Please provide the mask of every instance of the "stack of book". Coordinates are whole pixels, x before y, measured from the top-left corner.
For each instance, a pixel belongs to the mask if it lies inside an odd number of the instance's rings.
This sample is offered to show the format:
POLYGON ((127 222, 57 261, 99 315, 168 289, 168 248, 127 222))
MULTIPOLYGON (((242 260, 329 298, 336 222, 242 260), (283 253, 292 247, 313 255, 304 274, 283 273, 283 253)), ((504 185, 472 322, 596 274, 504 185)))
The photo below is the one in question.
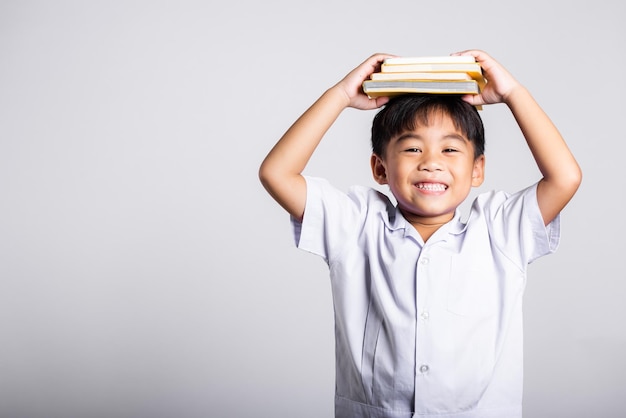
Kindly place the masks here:
POLYGON ((473 56, 444 56, 440 57, 395 57, 386 59, 382 64, 380 72, 373 73, 368 80, 363 81, 363 91, 370 97, 391 96, 410 93, 451 94, 479 94, 486 82, 483 76, 481 68, 473 56))

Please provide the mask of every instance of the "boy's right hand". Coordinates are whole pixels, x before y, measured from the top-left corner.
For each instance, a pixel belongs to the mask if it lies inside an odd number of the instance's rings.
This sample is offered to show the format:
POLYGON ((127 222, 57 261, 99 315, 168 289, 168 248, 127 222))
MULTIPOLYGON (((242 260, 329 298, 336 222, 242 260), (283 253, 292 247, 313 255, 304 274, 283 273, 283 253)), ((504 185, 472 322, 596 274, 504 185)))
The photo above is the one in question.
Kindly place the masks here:
POLYGON ((388 97, 369 98, 362 90, 362 85, 365 80, 369 79, 372 73, 379 71, 382 63, 385 59, 394 56, 389 54, 378 53, 371 56, 348 74, 332 88, 339 90, 345 95, 347 102, 347 107, 350 107, 363 110, 369 110, 379 108, 389 101, 388 97))
POLYGON ((353 70, 334 86, 330 88, 308 109, 303 113, 285 133, 263 161, 259 171, 259 178, 272 197, 296 219, 303 221, 306 202, 307 185, 302 173, 311 156, 324 135, 342 111, 347 107, 351 107, 364 110, 375 109, 387 103, 389 99, 385 97, 374 98, 370 99, 362 90, 362 84, 373 72, 378 71, 383 60, 391 55, 385 54, 374 54, 353 70))

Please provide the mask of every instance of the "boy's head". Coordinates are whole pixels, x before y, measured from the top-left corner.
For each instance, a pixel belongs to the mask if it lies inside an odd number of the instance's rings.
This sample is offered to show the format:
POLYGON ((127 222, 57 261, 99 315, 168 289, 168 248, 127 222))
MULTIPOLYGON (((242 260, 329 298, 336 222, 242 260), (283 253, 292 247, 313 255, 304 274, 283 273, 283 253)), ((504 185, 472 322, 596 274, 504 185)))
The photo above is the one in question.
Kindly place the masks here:
POLYGON ((463 101, 460 96, 440 95, 405 95, 392 98, 375 117, 372 126, 372 142, 373 152, 371 160, 372 173, 377 183, 388 185, 406 219, 414 225, 440 225, 452 219, 457 207, 466 199, 471 188, 480 186, 484 178, 484 130, 482 121, 475 107, 463 101))
POLYGON ((462 133, 471 141, 474 148, 475 159, 484 154, 484 126, 476 108, 463 100, 458 95, 426 95, 408 94, 392 98, 374 118, 371 131, 372 152, 382 158, 385 157, 386 147, 391 139, 406 131, 414 130, 417 125, 429 125, 435 116, 442 113, 450 117, 458 130, 462 133))

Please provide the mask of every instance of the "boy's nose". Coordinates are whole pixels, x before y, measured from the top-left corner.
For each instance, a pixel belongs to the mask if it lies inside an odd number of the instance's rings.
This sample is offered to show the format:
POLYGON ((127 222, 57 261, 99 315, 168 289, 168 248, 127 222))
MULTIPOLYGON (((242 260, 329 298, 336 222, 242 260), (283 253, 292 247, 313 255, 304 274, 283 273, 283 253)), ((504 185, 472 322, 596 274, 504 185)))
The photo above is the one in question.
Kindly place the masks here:
POLYGON ((420 161, 418 165, 418 171, 434 171, 441 170, 442 166, 440 158, 438 156, 431 153, 425 153, 420 161))

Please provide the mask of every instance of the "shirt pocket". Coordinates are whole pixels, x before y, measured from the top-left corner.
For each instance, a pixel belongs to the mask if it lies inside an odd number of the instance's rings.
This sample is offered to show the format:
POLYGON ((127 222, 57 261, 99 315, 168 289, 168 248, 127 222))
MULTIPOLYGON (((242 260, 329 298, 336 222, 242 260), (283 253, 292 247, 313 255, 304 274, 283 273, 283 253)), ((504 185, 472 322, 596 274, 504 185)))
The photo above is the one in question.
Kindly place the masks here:
POLYGON ((376 303, 371 303, 365 331, 361 369, 361 376, 365 397, 365 403, 387 410, 410 412, 413 405, 414 385, 414 359, 415 345, 411 342, 415 340, 414 334, 406 329, 415 329, 415 322, 404 324, 394 323, 384 319, 385 315, 376 303))
POLYGON ((474 260, 461 259, 453 256, 450 263, 446 305, 449 312, 459 315, 476 317, 491 316, 499 312, 502 303, 501 296, 501 288, 498 271, 495 266, 474 260))

